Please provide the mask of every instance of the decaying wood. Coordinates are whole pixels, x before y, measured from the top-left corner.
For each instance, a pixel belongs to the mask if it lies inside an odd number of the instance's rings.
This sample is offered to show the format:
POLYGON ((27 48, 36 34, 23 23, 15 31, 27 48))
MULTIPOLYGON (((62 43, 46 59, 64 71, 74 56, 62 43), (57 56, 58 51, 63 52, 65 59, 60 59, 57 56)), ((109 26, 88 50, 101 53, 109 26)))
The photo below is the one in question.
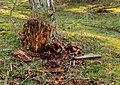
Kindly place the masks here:
POLYGON ((60 68, 52 68, 48 69, 39 69, 38 72, 64 72, 64 69, 60 68))
POLYGON ((48 45, 49 39, 51 33, 52 27, 52 25, 46 22, 41 19, 29 19, 25 25, 24 23, 24 27, 23 30, 19 31, 21 32, 19 33, 21 42, 25 49, 35 52, 40 52, 42 48, 43 47, 48 45))
POLYGON ((97 58, 101 58, 102 56, 103 55, 95 54, 87 54, 82 56, 76 57, 73 58, 76 59, 84 59, 97 58))

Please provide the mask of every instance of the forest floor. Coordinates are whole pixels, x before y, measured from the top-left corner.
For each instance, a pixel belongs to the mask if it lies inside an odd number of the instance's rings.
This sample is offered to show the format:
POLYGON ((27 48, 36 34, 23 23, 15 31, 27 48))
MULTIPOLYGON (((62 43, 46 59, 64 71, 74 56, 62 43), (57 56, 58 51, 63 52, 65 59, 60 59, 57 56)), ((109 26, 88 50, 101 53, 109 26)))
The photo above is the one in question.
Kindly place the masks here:
MULTIPOLYGON (((61 36, 62 38, 63 36, 67 44, 74 44, 82 47, 83 51, 87 54, 92 53, 97 54, 101 54, 103 58, 99 59, 87 59, 81 61, 84 61, 85 65, 79 66, 78 65, 72 69, 72 73, 67 73, 66 75, 70 74, 70 77, 76 78, 89 79, 87 78, 94 79, 98 79, 106 85, 108 84, 111 85, 120 85, 120 3, 116 0, 112 0, 108 1, 104 0, 104 1, 100 0, 102 1, 98 1, 91 3, 87 3, 83 2, 79 3, 72 3, 58 4, 56 7, 56 18, 57 30, 61 36)), ((33 61, 28 63, 22 62, 17 58, 14 61, 11 59, 12 53, 14 50, 20 47, 20 43, 18 37, 18 33, 23 27, 23 25, 26 21, 29 16, 30 12, 28 5, 28 3, 26 2, 16 7, 13 11, 12 18, 13 18, 15 22, 15 26, 11 23, 10 18, 10 11, 13 5, 10 0, 1 0, 0 3, 0 85, 5 85, 6 81, 9 84, 14 81, 20 84, 27 85, 37 85, 35 82, 28 78, 25 79, 13 78, 12 77, 7 75, 7 70, 13 70, 9 73, 12 74, 16 74, 25 75, 25 68, 32 68, 36 67, 37 68, 41 66, 42 62, 40 61, 33 61)), ((44 82, 54 81, 56 79, 53 77, 49 77, 53 74, 49 73, 46 73, 34 72, 36 78, 40 80, 41 84, 45 84, 44 82)), ((67 66, 68 63, 70 62, 66 61, 65 60, 67 66)), ((90 84, 93 85, 95 84, 90 84)))

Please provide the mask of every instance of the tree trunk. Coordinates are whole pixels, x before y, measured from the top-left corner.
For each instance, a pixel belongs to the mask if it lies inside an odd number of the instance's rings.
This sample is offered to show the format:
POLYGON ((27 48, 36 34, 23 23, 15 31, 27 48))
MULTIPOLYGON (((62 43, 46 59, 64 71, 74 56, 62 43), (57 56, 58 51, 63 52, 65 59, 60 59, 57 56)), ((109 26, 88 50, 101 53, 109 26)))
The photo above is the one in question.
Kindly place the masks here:
POLYGON ((52 23, 54 29, 56 30, 56 24, 55 11, 54 1, 52 0, 29 0, 31 11, 31 17, 34 18, 39 18, 40 17, 51 23, 52 23), (49 18, 51 19, 48 19, 49 18))

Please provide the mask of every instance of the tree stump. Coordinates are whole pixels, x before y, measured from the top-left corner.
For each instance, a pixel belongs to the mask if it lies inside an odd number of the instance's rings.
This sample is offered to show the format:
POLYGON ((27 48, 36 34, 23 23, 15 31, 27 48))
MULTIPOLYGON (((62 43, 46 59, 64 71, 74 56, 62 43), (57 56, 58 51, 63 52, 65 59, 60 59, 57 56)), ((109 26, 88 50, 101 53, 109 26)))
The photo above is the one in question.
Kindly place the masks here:
POLYGON ((25 23, 23 28, 20 32, 20 34, 19 32, 21 42, 24 48, 33 52, 41 52, 42 48, 42 47, 47 46, 49 42, 52 29, 52 25, 46 22, 41 19, 30 19, 26 22, 28 23, 25 23))

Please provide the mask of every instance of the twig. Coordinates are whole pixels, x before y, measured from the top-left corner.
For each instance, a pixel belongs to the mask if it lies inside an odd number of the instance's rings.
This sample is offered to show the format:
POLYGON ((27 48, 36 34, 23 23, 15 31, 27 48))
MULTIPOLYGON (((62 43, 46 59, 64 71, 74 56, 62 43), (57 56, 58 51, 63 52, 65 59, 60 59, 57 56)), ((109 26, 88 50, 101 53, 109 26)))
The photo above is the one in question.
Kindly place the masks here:
POLYGON ((12 0, 11 1, 14 5, 14 1, 12 0))
POLYGON ((27 76, 22 76, 14 74, 10 76, 13 78, 22 79, 23 81, 23 82, 27 79, 29 79, 37 82, 40 83, 40 80, 39 80, 35 78, 30 78, 30 76, 25 77, 27 76))
POLYGON ((101 58, 103 56, 101 55, 97 54, 99 55, 95 54, 85 54, 87 55, 76 57, 72 58, 77 60, 78 59, 84 59, 97 58, 101 58))
POLYGON ((21 85, 23 85, 23 83, 31 76, 27 76, 21 83, 21 85))
POLYGON ((12 71, 13 70, 12 63, 10 63, 10 71, 12 71))
POLYGON ((7 70, 6 79, 5 77, 4 85, 7 85, 8 80, 9 76, 10 70, 7 70))
POLYGON ((13 0, 10 1, 13 3, 13 6, 10 12, 10 21, 12 22, 14 31, 16 31, 15 28, 15 22, 12 17, 12 14, 15 7, 17 3, 17 0, 14 2, 13 1, 13 0))
POLYGON ((76 79, 72 77, 72 78, 66 80, 63 84, 64 85, 65 85, 71 81, 71 80, 76 79))
POLYGON ((13 6, 11 10, 10 11, 10 21, 11 21, 13 25, 14 31, 16 31, 15 26, 16 28, 15 23, 15 21, 13 19, 12 14, 15 7, 17 6, 17 7, 26 2, 28 0, 25 0, 25 1, 18 4, 17 5, 18 0, 15 1, 15 2, 12 0, 11 1, 13 4, 13 6))
POLYGON ((42 72, 40 73, 49 72, 55 73, 59 72, 63 72, 66 71, 62 68, 50 68, 48 69, 44 68, 40 68, 38 69, 24 69, 26 70, 33 71, 42 72))
MULTIPOLYGON (((24 2, 20 2, 18 5, 17 2, 15 6, 17 6, 17 7, 24 3, 28 1, 29 0, 24 0, 24 2)), ((16 3, 12 0, 11 0, 12 4, 14 4, 16 3)))

